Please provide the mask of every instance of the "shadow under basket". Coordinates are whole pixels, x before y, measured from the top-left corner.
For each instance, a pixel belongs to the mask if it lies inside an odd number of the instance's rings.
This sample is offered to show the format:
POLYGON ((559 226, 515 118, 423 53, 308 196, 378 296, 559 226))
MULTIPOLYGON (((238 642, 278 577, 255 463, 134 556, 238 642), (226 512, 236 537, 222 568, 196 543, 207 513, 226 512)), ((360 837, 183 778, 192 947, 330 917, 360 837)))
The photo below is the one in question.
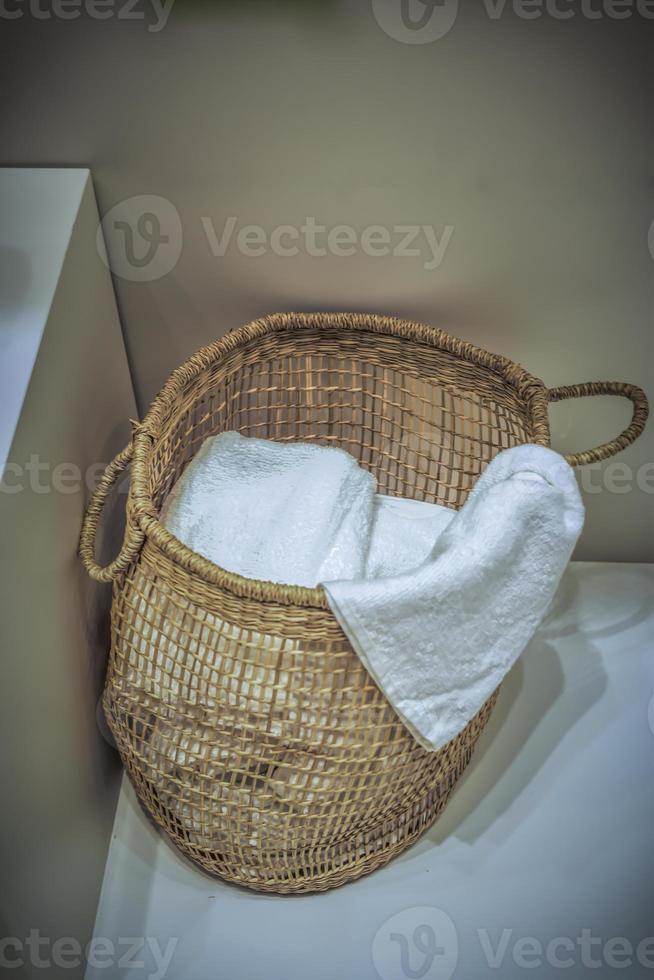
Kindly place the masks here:
POLYGON ((424 325, 378 316, 338 314, 278 314, 255 321, 200 351, 172 374, 127 447, 107 468, 87 508, 79 551, 90 574, 98 581, 113 582, 112 643, 103 699, 106 716, 128 774, 143 805, 176 846, 205 871, 256 890, 283 893, 327 890, 373 870, 403 850, 431 825, 448 800, 492 711, 496 691, 462 732, 438 752, 427 752, 414 740, 358 658, 330 610, 322 588, 290 587, 242 578, 216 566, 184 546, 164 528, 157 517, 166 496, 206 437, 228 430, 276 441, 309 441, 344 448, 376 477, 379 492, 460 508, 484 467, 501 450, 526 442, 549 445, 548 401, 595 394, 621 394, 635 402, 632 422, 621 436, 598 449, 568 457, 573 465, 603 459, 632 443, 644 426, 648 404, 640 388, 610 381, 550 390, 516 364, 424 325), (113 483, 131 462, 125 541, 117 558, 103 569, 94 560, 95 536, 101 511, 113 483))

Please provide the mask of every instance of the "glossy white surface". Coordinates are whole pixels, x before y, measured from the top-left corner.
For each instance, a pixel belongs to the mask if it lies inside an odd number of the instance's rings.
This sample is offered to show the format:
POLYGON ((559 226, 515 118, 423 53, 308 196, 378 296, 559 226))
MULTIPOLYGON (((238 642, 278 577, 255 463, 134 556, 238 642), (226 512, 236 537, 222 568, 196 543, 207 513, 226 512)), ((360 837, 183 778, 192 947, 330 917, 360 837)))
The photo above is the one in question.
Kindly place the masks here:
MULTIPOLYGON (((0 334, 0 472, 8 451, 10 464, 0 491, 0 619, 2 626, 2 681, 0 685, 0 770, 3 774, 0 814, 0 935, 20 943, 21 969, 17 969, 15 946, 4 958, 0 941, 0 970, 12 968, 14 976, 77 980, 84 972, 70 963, 46 967, 27 952, 26 941, 34 929, 53 942, 70 937, 85 945, 92 933, 118 795, 120 769, 98 730, 96 708, 106 656, 109 589, 90 580, 77 555, 80 527, 86 501, 103 467, 129 439, 129 420, 135 413, 132 385, 110 276, 95 247, 99 218, 89 171, 50 171, 0 172, 0 289, 3 323, 0 334)), ((116 554, 121 535, 119 514, 125 499, 118 494, 103 519, 99 553, 104 561, 116 554)))
POLYGON ((0 169, 0 350, 0 468, 6 463, 9 451, 55 293, 86 184, 90 178, 88 169, 8 169, 0 169))
MULTIPOLYGON (((623 977, 654 976, 654 947, 637 946, 653 933, 654 709, 653 704, 654 566, 576 563, 569 568, 549 617, 505 682, 495 712, 466 773, 442 817, 416 845, 377 873, 324 895, 296 897, 262 896, 224 884, 193 869, 149 824, 124 781, 94 934, 118 944, 127 937, 141 937, 146 942, 136 957, 144 965, 111 970, 111 977, 167 976, 174 980, 391 980, 502 977, 615 976, 620 962, 623 977), (179 937, 166 970, 153 955, 179 937)), ((88 968, 87 980, 107 977, 107 970, 88 968)))

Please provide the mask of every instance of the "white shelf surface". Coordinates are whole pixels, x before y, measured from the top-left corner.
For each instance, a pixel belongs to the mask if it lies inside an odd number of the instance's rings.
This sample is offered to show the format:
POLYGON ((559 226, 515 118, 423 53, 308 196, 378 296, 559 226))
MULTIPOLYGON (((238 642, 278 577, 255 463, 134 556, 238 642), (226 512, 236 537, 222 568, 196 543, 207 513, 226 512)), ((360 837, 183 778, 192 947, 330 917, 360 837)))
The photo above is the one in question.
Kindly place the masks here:
MULTIPOLYGON (((504 683, 497 708, 454 795, 440 819, 413 847, 374 874, 322 895, 287 897, 255 894, 211 878, 190 866, 156 831, 143 814, 126 779, 123 783, 94 934, 118 943, 122 936, 148 940, 138 957, 144 965, 114 969, 112 976, 140 978, 164 974, 172 980, 395 980, 417 976, 430 980, 580 976, 654 977, 654 943, 637 951, 639 942, 654 934, 654 565, 574 563, 567 571, 549 617, 504 683), (178 939, 168 969, 157 971, 149 942, 164 950, 171 939, 178 939), (439 950, 433 958, 414 944, 431 936, 420 925, 433 926, 439 950), (410 958, 401 961, 403 944, 410 958)), ((107 977, 106 969, 87 968, 87 980, 107 977)))
POLYGON ((0 345, 2 352, 0 363, 0 470, 5 465, 66 255, 85 189, 90 175, 88 169, 32 169, 0 168, 0 345))

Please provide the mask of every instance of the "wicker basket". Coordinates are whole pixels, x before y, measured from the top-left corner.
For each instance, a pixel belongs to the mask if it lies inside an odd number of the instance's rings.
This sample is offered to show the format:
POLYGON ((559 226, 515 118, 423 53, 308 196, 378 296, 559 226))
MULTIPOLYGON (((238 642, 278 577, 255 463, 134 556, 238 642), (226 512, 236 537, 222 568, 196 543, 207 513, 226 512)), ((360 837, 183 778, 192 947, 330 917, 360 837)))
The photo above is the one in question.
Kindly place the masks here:
POLYGON ((640 388, 620 383, 595 383, 551 390, 517 365, 424 325, 376 316, 336 314, 280 315, 260 319, 200 351, 172 374, 142 423, 134 426, 132 443, 109 465, 88 507, 79 552, 92 578, 113 583, 112 646, 103 699, 105 713, 131 781, 148 812, 185 855, 208 872, 257 890, 285 893, 326 890, 379 867, 414 841, 443 809, 493 708, 497 691, 460 734, 438 753, 428 753, 414 740, 360 662, 329 609, 323 590, 276 585, 232 575, 187 549, 162 526, 157 517, 167 493, 207 436, 226 430, 279 441, 310 440, 345 448, 376 476, 379 492, 460 507, 483 468, 500 450, 526 441, 549 445, 548 401, 593 394, 621 394, 635 402, 633 421, 615 442, 567 458, 575 465, 605 458, 633 442, 644 426, 648 404, 640 388), (132 466, 125 541, 118 557, 104 569, 95 562, 94 545, 99 514, 112 485, 129 462, 132 466))

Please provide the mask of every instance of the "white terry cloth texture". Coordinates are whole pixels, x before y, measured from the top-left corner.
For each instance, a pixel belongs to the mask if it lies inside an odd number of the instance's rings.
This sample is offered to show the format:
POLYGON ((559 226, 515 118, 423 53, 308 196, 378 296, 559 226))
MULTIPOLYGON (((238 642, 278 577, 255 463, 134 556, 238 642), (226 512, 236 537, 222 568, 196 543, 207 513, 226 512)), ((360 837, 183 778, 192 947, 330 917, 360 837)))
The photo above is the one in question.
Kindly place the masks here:
POLYGON ((218 565, 243 576, 273 582, 313 587, 322 581, 363 577, 374 512, 375 483, 373 475, 362 469, 351 455, 340 449, 305 443, 281 443, 242 436, 236 432, 228 432, 206 439, 165 500, 160 518, 169 531, 187 546, 218 565))
POLYGON ((456 514, 452 509, 424 502, 376 494, 374 477, 359 467, 353 456, 339 449, 304 443, 282 444, 229 432, 206 439, 165 500, 160 518, 169 531, 197 553, 232 572, 272 582, 313 587, 328 580, 384 577, 413 569, 427 558, 438 536, 456 514))
POLYGON ((546 447, 523 445, 501 452, 486 468, 464 504, 437 539, 420 567, 384 578, 324 583, 330 605, 355 650, 417 740, 428 750, 437 750, 457 735, 484 704, 527 645, 545 614, 583 526, 583 504, 572 469, 561 456, 546 447))
POLYGON ((461 510, 376 494, 374 480, 346 451, 309 444, 281 444, 228 432, 206 440, 169 495, 162 510, 161 521, 181 541, 215 563, 250 578, 311 586, 323 583, 331 608, 360 658, 418 742, 429 750, 438 750, 463 729, 502 680, 533 635, 549 605, 583 525, 583 507, 573 471, 559 454, 543 447, 528 445, 502 451, 485 469, 461 510))
POLYGON ((365 566, 364 579, 375 579, 400 574, 416 568, 427 559, 438 537, 456 515, 456 511, 450 508, 421 501, 375 494, 371 536, 365 566))

